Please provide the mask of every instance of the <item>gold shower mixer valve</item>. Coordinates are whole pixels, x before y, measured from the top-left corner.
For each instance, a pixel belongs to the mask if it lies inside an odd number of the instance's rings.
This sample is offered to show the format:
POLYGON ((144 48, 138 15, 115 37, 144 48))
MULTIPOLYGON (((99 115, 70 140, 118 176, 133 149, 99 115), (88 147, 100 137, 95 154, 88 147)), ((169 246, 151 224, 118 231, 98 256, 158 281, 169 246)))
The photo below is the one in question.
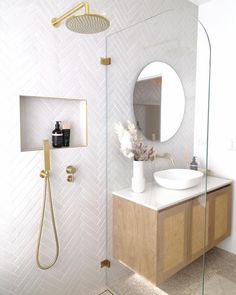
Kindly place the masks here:
POLYGON ((76 168, 73 166, 71 165, 67 167, 66 170, 67 174, 69 174, 67 178, 68 183, 69 182, 73 182, 74 180, 74 175, 76 172, 76 168))

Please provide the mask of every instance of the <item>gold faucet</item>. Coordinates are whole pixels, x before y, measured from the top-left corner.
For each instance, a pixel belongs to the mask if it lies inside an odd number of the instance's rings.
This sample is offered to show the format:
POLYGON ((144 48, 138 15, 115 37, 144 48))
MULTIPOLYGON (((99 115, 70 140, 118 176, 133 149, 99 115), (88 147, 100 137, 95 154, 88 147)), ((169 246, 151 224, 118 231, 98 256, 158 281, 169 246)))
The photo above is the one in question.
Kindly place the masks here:
POLYGON ((157 153, 156 158, 166 159, 170 161, 173 167, 175 167, 175 163, 173 158, 170 153, 165 153, 162 155, 158 155, 157 153))

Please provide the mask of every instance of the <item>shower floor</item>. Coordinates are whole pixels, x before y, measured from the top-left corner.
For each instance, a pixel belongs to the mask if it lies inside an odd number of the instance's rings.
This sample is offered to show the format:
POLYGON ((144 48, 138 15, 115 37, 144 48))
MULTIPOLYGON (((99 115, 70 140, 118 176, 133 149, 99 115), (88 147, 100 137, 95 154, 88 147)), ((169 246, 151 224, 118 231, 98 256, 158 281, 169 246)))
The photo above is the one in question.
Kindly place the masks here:
MULTIPOLYGON (((198 295, 202 294, 202 282, 203 260, 201 257, 179 272, 157 288, 136 274, 130 276, 120 280, 110 285, 111 290, 115 291, 117 295, 198 295)), ((219 248, 214 248, 206 254, 205 283, 205 295, 236 295, 236 256, 219 248)), ((102 294, 105 295, 110 295, 109 290, 102 294)))
MULTIPOLYGON (((205 286, 204 291, 204 295, 236 295, 236 255, 230 253, 218 248, 214 248, 206 254, 206 263, 204 281, 205 286)), ((202 294, 202 281, 203 261, 202 257, 201 257, 187 267, 182 270, 175 275, 167 281, 159 286, 163 290, 170 295, 197 295, 202 294)))

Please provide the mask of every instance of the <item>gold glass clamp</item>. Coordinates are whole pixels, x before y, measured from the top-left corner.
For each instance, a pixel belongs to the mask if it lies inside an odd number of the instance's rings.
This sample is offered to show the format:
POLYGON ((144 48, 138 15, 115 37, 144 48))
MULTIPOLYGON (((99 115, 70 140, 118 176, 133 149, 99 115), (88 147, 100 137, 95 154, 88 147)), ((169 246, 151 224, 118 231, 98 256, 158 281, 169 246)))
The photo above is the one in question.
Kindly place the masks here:
POLYGON ((111 57, 101 57, 100 60, 100 64, 103 65, 107 65, 105 66, 110 65, 111 65, 111 57))
POLYGON ((111 264, 111 262, 107 259, 104 260, 100 262, 100 266, 101 268, 105 267, 110 268, 111 264))

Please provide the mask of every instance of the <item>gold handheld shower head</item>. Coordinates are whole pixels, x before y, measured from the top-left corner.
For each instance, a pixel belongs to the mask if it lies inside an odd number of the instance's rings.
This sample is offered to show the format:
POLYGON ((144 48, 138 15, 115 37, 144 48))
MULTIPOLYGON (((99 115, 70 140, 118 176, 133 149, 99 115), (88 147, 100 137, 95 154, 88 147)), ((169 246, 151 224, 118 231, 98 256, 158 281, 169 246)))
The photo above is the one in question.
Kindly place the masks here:
POLYGON ((44 161, 45 171, 48 172, 50 171, 50 154, 49 141, 47 140, 43 140, 43 144, 44 156, 44 161))
POLYGON ((57 231, 53 206, 51 190, 50 181, 50 174, 49 176, 50 166, 49 143, 48 139, 43 141, 44 159, 44 163, 45 169, 40 172, 40 177, 44 179, 45 183, 44 190, 43 205, 41 218, 39 230, 39 234, 37 243, 36 254, 36 262, 39 268, 43 270, 46 270, 54 266, 58 258, 59 254, 59 243, 57 231), (54 259, 50 263, 46 265, 41 263, 40 254, 40 247, 42 242, 41 242, 43 234, 44 221, 46 212, 46 204, 49 204, 50 214, 51 214, 52 224, 55 241, 56 247, 56 251, 54 259))
POLYGON ((90 12, 89 3, 87 2, 82 2, 64 14, 60 17, 56 18, 53 18, 51 22, 53 26, 57 26, 60 22, 67 18, 66 25, 67 28, 72 31, 84 34, 89 34, 98 33, 103 31, 107 29, 110 25, 110 23, 108 19, 103 16, 96 14, 91 14, 90 12), (72 15, 76 12, 82 8, 85 8, 85 13, 81 15, 74 16, 70 16, 72 15))

